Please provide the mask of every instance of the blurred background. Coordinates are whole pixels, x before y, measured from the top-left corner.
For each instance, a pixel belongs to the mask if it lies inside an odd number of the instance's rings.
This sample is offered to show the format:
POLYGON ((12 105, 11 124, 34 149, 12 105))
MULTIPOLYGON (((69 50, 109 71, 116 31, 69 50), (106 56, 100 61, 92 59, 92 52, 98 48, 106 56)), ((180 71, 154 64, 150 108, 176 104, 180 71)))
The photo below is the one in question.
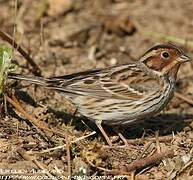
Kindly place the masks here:
MULTIPOLYGON (((157 43, 170 41, 186 48, 190 45, 190 51, 193 45, 192 40, 192 30, 193 26, 192 15, 193 2, 190 0, 183 1, 173 0, 156 1, 146 0, 148 1, 140 0, 136 1, 132 0, 64 0, 17 0, 15 1, 11 0, 1 1, 0 8, 1 15, 0 17, 1 29, 13 36, 18 43, 26 48, 33 58, 36 63, 41 67, 43 75, 47 76, 64 74, 94 67, 101 67, 123 63, 127 63, 136 59, 148 48, 157 43)), ((22 59, 18 62, 22 63, 22 59)))

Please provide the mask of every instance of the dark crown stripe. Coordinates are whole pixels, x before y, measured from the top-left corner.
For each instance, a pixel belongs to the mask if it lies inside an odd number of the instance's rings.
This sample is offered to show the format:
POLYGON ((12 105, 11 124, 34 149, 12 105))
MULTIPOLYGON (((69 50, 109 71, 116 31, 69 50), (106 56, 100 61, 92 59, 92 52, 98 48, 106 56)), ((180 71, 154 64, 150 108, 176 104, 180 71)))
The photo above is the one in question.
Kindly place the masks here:
POLYGON ((184 54, 183 53, 182 49, 172 44, 158 44, 160 45, 156 45, 146 51, 143 55, 143 56, 150 52, 154 50, 161 49, 176 49, 180 54, 184 54))

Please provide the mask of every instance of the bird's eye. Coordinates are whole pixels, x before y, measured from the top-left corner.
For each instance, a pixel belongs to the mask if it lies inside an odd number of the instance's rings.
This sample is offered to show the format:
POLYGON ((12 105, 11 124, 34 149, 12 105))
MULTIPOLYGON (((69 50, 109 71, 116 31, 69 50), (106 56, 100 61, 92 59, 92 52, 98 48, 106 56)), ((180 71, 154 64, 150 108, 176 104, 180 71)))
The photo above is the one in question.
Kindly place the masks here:
POLYGON ((162 52, 161 56, 163 57, 161 58, 168 59, 169 59, 170 55, 168 52, 164 51, 165 52, 162 52))

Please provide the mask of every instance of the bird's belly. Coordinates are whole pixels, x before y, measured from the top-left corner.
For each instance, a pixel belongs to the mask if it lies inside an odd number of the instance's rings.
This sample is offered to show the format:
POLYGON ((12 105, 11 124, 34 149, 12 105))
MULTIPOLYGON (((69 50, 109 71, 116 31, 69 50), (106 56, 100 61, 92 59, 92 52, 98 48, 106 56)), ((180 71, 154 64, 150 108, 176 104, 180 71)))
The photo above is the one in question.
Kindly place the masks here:
POLYGON ((93 97, 89 97, 81 96, 77 97, 73 100, 75 104, 77 104, 80 113, 93 121, 100 121, 106 124, 113 125, 120 124, 118 125, 125 124, 129 124, 155 115, 163 109, 168 103, 172 97, 172 94, 170 90, 170 93, 160 96, 157 97, 153 99, 153 98, 148 101, 142 100, 137 101, 116 99, 97 99, 93 97))

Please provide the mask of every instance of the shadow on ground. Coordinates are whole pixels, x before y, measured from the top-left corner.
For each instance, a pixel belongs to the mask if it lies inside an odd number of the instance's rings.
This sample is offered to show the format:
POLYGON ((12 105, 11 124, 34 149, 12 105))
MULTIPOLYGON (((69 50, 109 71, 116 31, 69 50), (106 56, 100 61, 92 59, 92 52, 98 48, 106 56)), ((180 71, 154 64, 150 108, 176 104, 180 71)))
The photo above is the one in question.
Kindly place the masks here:
MULTIPOLYGON (((193 119, 193 115, 191 114, 180 114, 182 115, 176 114, 161 114, 159 115, 148 120, 147 120, 137 123, 129 125, 119 126, 118 129, 124 136, 125 138, 129 139, 140 138, 143 136, 149 136, 153 135, 154 136, 156 131, 159 131, 159 135, 163 136, 182 131, 190 122, 188 120, 188 122, 185 120, 193 119)), ((84 117, 82 117, 72 116, 66 113, 58 111, 52 110, 52 114, 53 112, 57 118, 62 118, 67 124, 70 120, 72 124, 77 130, 84 131, 88 128, 98 132, 98 135, 100 132, 95 124, 91 121, 84 117)), ((114 127, 107 125, 103 124, 103 126, 106 132, 110 135, 116 135, 115 130, 114 132, 114 127)))

